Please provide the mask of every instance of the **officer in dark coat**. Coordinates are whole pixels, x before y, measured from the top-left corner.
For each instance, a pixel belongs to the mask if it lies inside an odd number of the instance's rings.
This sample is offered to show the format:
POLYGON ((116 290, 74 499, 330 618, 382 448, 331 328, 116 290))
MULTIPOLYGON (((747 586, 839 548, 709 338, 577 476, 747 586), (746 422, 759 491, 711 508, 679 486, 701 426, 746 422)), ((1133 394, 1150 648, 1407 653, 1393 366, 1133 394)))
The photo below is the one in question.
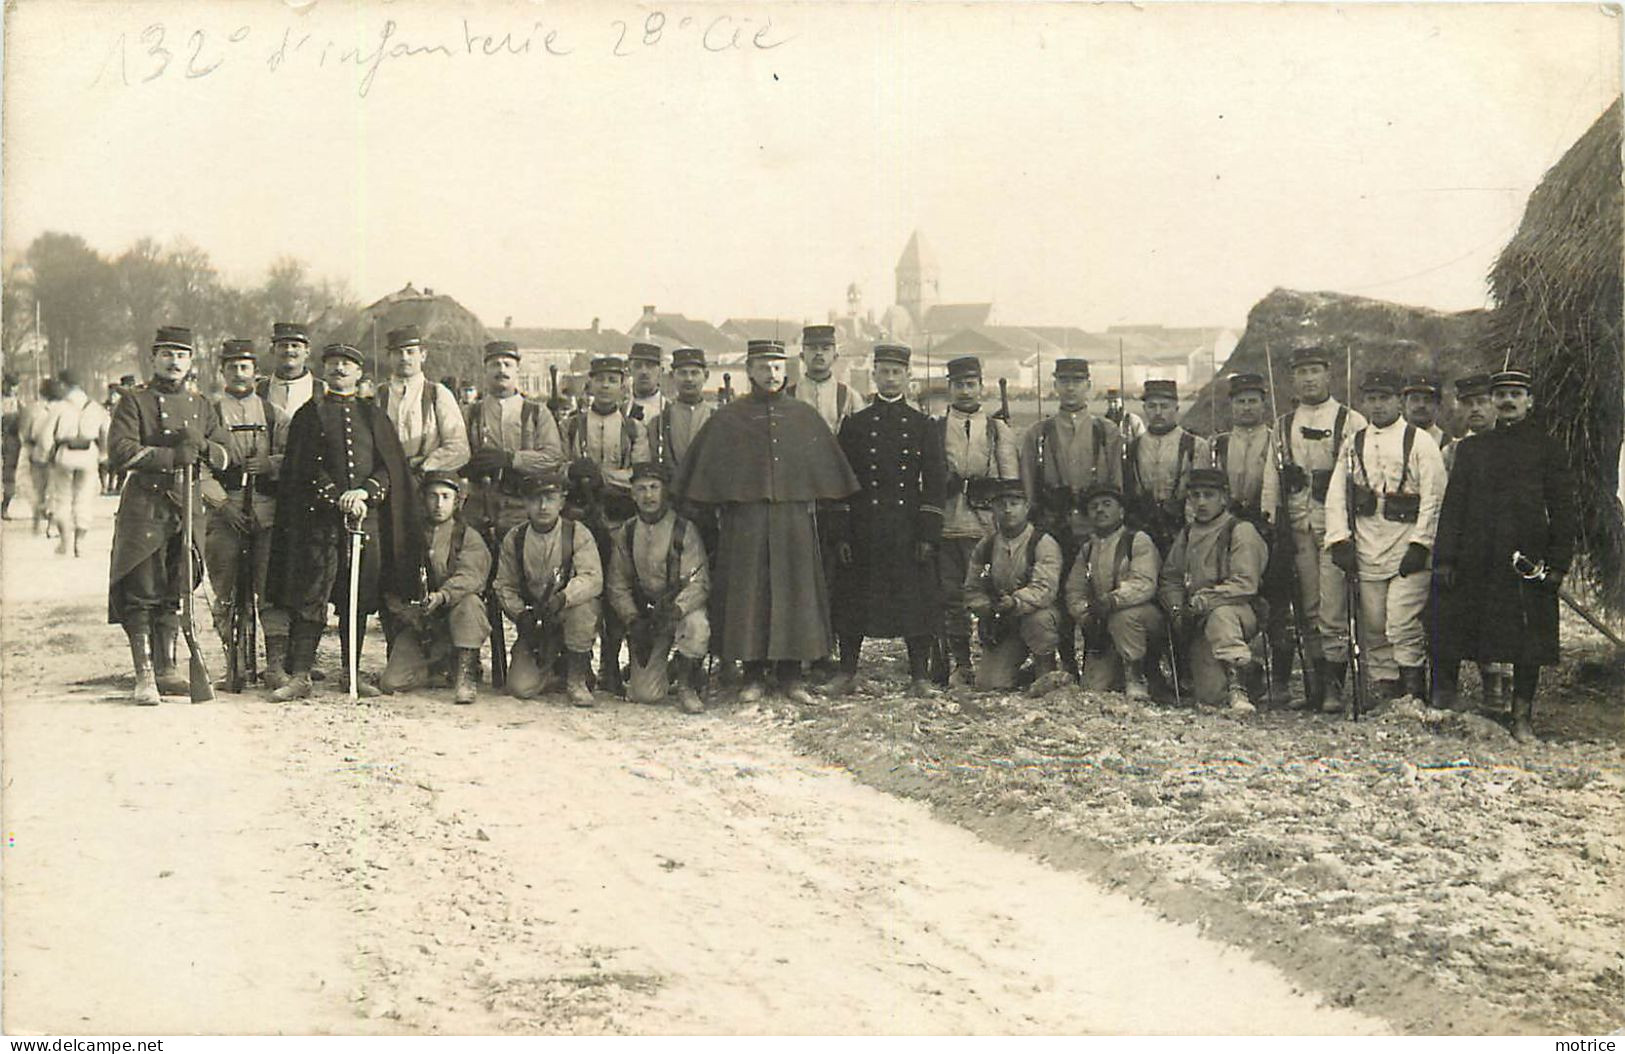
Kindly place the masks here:
POLYGON ((940 427, 903 398, 909 376, 910 348, 897 344, 879 344, 874 347, 872 376, 878 393, 871 405, 851 415, 840 425, 839 442, 863 489, 850 498, 832 613, 840 648, 840 671, 828 687, 832 696, 850 691, 857 671, 864 636, 906 639, 913 694, 932 695, 929 668, 931 638, 941 633, 941 605, 934 553, 941 537, 947 472, 940 427))
MULTIPOLYGON (((348 672, 348 524, 359 521, 364 536, 358 597, 357 648, 364 642, 366 616, 379 609, 381 580, 389 583, 389 593, 414 596, 422 546, 414 517, 414 483, 394 425, 374 401, 359 398, 357 392, 363 366, 362 352, 348 344, 329 344, 321 352, 327 385, 324 395, 301 406, 292 419, 278 490, 279 503, 268 576, 269 600, 290 614, 288 683, 273 694, 281 702, 311 694, 310 671, 331 603, 338 608, 346 668, 348 672)), ((358 695, 375 696, 378 689, 357 683, 358 695)))
MULTIPOLYGON (((117 403, 108 433, 108 455, 113 472, 128 473, 115 519, 110 569, 108 621, 123 624, 130 645, 136 678, 133 702, 156 706, 160 694, 188 694, 188 678, 177 669, 175 656, 179 602, 185 576, 181 474, 204 462, 223 472, 231 463, 227 436, 209 400, 186 390, 185 380, 192 367, 193 337, 189 328, 160 327, 150 352, 151 383, 131 391, 117 403)), ((191 511, 196 548, 202 546, 206 525, 199 489, 193 486, 191 511)), ((195 555, 194 572, 202 567, 201 553, 195 555)))
POLYGON ((1435 672, 1442 701, 1453 699, 1461 660, 1513 663, 1513 735, 1521 741, 1533 740, 1531 720, 1539 667, 1559 661, 1558 591, 1572 561, 1576 517, 1571 478, 1562 448, 1532 418, 1531 376, 1525 371, 1508 369, 1492 376, 1491 391, 1500 424, 1494 430, 1458 440, 1456 462, 1445 492, 1436 536, 1434 575, 1439 591, 1439 620, 1435 672))

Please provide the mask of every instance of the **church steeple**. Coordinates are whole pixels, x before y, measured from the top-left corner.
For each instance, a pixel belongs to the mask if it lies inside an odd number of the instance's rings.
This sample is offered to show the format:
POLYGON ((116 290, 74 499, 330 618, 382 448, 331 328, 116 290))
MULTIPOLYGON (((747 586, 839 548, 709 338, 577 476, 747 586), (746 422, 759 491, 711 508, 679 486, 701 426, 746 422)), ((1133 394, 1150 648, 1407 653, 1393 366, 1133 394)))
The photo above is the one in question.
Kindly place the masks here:
POLYGON ((923 331, 926 312, 940 301, 938 266, 936 260, 917 229, 912 234, 895 268, 896 284, 896 303, 908 311, 916 331, 923 331))

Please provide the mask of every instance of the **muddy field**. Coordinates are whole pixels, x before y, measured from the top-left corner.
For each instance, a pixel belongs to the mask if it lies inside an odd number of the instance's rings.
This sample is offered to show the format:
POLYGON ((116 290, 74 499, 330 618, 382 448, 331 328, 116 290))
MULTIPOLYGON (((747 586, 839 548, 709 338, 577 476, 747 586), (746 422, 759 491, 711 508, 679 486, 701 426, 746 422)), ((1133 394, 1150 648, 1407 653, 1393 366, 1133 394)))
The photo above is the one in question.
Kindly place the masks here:
POLYGON ((1494 719, 1429 710, 1405 700, 1354 725, 1345 718, 1270 712, 1239 720, 1224 714, 1129 704, 1121 695, 1060 692, 1040 700, 960 691, 931 701, 900 698, 901 665, 879 673, 864 696, 810 709, 781 709, 800 746, 848 767, 877 788, 919 799, 996 844, 1018 847, 1060 867, 1079 869, 1223 940, 1246 947, 1337 1004, 1377 1014, 1410 1032, 1608 1032, 1625 1026, 1625 897, 1617 882, 1624 856, 1621 671, 1602 639, 1577 623, 1564 629, 1571 658, 1543 687, 1535 714, 1542 743, 1520 747, 1494 719))

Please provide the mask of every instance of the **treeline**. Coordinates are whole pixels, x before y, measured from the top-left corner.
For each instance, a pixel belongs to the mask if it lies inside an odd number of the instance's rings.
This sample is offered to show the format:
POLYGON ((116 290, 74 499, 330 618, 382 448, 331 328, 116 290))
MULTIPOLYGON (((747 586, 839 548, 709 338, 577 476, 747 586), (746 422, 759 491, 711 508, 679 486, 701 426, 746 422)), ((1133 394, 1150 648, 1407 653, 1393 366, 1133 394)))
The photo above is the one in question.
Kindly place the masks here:
POLYGON ((207 251, 182 238, 166 243, 143 237, 115 256, 104 255, 75 233, 47 232, 37 237, 18 258, 7 261, 0 282, 4 299, 0 314, 0 342, 7 370, 28 377, 36 373, 35 341, 39 341, 38 372, 48 375, 70 367, 88 379, 110 377, 133 367, 131 353, 147 346, 158 326, 171 323, 192 326, 201 352, 231 337, 264 338, 274 321, 302 321, 317 329, 334 329, 360 307, 344 280, 312 277, 305 263, 287 254, 273 261, 259 285, 239 288, 222 279, 207 251))

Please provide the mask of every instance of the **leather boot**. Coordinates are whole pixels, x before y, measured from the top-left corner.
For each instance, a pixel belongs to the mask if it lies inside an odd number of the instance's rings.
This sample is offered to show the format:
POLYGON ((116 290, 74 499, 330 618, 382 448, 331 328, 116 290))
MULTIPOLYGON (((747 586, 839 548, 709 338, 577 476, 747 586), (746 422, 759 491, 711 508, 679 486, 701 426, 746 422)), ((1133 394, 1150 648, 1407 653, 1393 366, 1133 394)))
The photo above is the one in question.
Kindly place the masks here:
POLYGON ((1343 712, 1344 704, 1342 697, 1347 670, 1346 663, 1329 661, 1322 658, 1318 663, 1323 696, 1320 706, 1321 712, 1331 714, 1343 712))
POLYGON ((150 622, 146 611, 135 611, 126 616, 124 623, 131 654, 135 676, 135 683, 132 695, 132 702, 137 705, 148 706, 160 705, 160 696, 151 664, 149 646, 150 622))
POLYGON ((73 537, 73 555, 76 559, 82 556, 82 546, 85 538, 88 533, 86 529, 75 529, 73 537))
POLYGON ((1027 696, 1035 698, 1042 697, 1071 683, 1065 670, 1059 666, 1055 653, 1034 655, 1033 662, 1034 681, 1027 691, 1027 696))
POLYGON ((598 688, 616 697, 624 697, 625 689, 619 657, 621 638, 604 632, 600 639, 600 654, 598 678, 598 688))
POLYGON ((694 686, 694 669, 699 667, 703 675, 703 667, 697 661, 679 653, 673 657, 670 664, 672 679, 676 687, 676 700, 678 708, 683 712, 689 714, 697 714, 704 712, 704 704, 699 693, 694 686))
POLYGON ((974 669, 972 663, 970 638, 966 636, 949 637, 949 652, 951 661, 950 686, 958 686, 973 687, 975 682, 974 669))
POLYGON ((1514 692, 1512 700, 1512 736, 1519 743, 1530 743, 1538 741, 1532 726, 1533 706, 1533 698, 1525 698, 1522 693, 1514 692))
POLYGON ((1291 692, 1291 679, 1295 650, 1291 645, 1286 647, 1272 646, 1270 654, 1271 664, 1271 676, 1268 688, 1268 696, 1271 706, 1277 708, 1294 708, 1294 703, 1291 692))
POLYGON ((1246 684, 1248 676, 1245 663, 1237 662, 1224 662, 1223 666, 1226 678, 1228 706, 1232 713, 1241 715, 1252 714, 1257 710, 1250 698, 1246 684))
POLYGON ((1413 697, 1420 701, 1426 701, 1429 697, 1428 680, 1425 666, 1400 666, 1401 695, 1413 697))
POLYGON ((1379 679, 1371 682, 1371 703, 1380 704, 1395 700, 1405 695, 1402 679, 1395 678, 1393 679, 1379 679))
POLYGON ((736 694, 737 701, 744 704, 753 704, 761 701, 764 695, 767 662, 759 660, 747 660, 742 663, 740 684, 736 694))
POLYGON ((907 694, 912 698, 922 699, 936 697, 937 691, 930 674, 934 637, 910 637, 905 641, 910 669, 910 686, 907 694))
POLYGON ((157 612, 152 615, 151 647, 152 663, 158 689, 161 695, 190 696, 190 683, 188 677, 179 672, 176 657, 178 627, 175 619, 179 618, 174 612, 157 612))
POLYGON ((1326 696, 1326 681, 1324 673, 1324 661, 1318 658, 1308 657, 1309 667, 1304 671, 1306 680, 1305 696, 1301 704, 1295 701, 1289 705, 1289 709, 1302 709, 1318 710, 1324 705, 1326 696))
POLYGON ((264 685, 273 690, 283 687, 288 681, 288 677, 286 665, 288 652, 288 637, 280 635, 271 636, 265 636, 266 663, 261 675, 264 685))
POLYGON ((781 660, 776 663, 775 670, 779 693, 785 699, 798 705, 809 706, 815 705, 815 700, 802 683, 800 677, 800 662, 793 660, 781 660))
POLYGON ((1505 676, 1488 664, 1479 664, 1479 668, 1482 688, 1482 713, 1499 713, 1507 707, 1507 696, 1511 694, 1505 676))
POLYGON ((454 704, 471 704, 476 701, 476 691, 473 673, 473 667, 478 653, 478 649, 456 648, 452 664, 452 685, 454 693, 454 704))
POLYGON ((1126 698, 1131 700, 1144 701, 1151 698, 1146 679, 1143 660, 1139 659, 1123 659, 1126 698))
POLYGON ((569 702, 576 707, 589 708, 594 705, 594 698, 586 683, 587 675, 591 667, 592 657, 590 652, 568 652, 567 667, 566 692, 569 702))
POLYGON ((289 672, 284 684, 272 692, 274 701, 285 702, 308 697, 313 693, 311 672, 322 628, 318 625, 296 621, 290 630, 286 663, 289 672))

